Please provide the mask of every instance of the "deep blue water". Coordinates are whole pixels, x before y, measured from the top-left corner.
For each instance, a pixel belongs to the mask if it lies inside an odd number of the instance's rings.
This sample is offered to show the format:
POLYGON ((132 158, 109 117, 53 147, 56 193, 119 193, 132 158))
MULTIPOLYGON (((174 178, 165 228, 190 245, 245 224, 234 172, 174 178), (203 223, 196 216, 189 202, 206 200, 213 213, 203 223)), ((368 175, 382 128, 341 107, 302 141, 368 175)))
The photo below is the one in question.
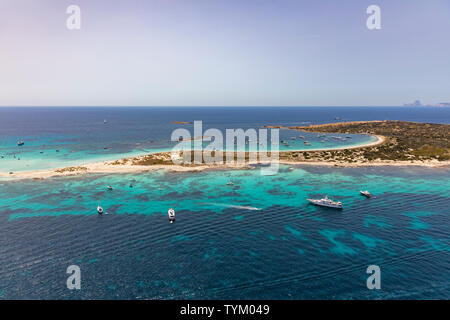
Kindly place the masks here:
MULTIPOLYGON (((450 170, 446 168, 393 167, 339 168, 296 166, 292 172, 284 165, 276 176, 261 176, 258 170, 211 171, 196 173, 173 173, 162 171, 134 174, 94 175, 55 178, 43 180, 0 181, 0 299, 47 299, 52 298, 75 299, 103 298, 108 299, 212 299, 450 299, 450 209, 450 170), (73 292, 66 288, 66 268, 73 263, 81 267, 83 289, 73 292), (325 196, 344 202, 344 211, 309 206, 305 198, 325 196), (368 290, 366 268, 373 263, 381 267, 381 290, 368 290), (178 215, 175 224, 169 225, 166 212, 169 207, 174 207, 178 215), (360 189, 369 189, 377 198, 366 199, 358 194, 360 189), (99 217, 94 210, 99 201, 109 214, 99 217), (104 189, 109 184, 116 186, 112 193, 104 189), (128 187, 131 179, 136 179, 133 189, 128 187)), ((300 124, 304 122, 319 123, 331 121, 388 119, 448 123, 450 109, 420 108, 236 108, 229 109, 183 108, 116 109, 112 108, 76 109, 0 109, 0 135, 4 147, 26 135, 41 150, 42 142, 63 144, 64 150, 79 150, 82 155, 103 153, 102 144, 112 145, 115 153, 136 151, 136 143, 164 142, 174 127, 169 122, 201 120, 211 127, 260 127, 266 124, 300 124), (107 128, 103 124, 103 118, 108 120, 107 128)))
POLYGON ((46 108, 42 107, 26 108, 11 108, 5 107, 0 109, 0 137, 13 136, 17 138, 41 135, 74 136, 83 141, 127 141, 131 140, 145 142, 150 137, 154 140, 168 140, 173 127, 171 121, 186 121, 203 120, 205 127, 228 128, 231 123, 233 128, 242 128, 259 127, 264 124, 271 125, 293 125, 312 124, 341 121, 372 120, 398 120, 437 123, 450 123, 450 108, 428 107, 310 107, 194 107, 109 108, 96 107, 90 108, 46 108), (106 131, 102 123, 105 118, 113 129, 106 131))

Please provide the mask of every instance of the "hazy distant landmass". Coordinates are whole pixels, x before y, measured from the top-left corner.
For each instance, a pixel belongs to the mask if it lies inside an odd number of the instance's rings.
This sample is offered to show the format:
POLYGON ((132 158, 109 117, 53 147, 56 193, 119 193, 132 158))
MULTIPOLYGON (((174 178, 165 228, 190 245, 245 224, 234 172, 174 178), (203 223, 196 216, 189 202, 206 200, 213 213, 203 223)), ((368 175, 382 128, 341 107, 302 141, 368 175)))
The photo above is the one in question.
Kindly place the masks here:
POLYGON ((416 100, 412 103, 405 103, 404 106, 413 107, 448 107, 450 106, 450 102, 439 102, 441 103, 423 105, 420 100, 416 100))

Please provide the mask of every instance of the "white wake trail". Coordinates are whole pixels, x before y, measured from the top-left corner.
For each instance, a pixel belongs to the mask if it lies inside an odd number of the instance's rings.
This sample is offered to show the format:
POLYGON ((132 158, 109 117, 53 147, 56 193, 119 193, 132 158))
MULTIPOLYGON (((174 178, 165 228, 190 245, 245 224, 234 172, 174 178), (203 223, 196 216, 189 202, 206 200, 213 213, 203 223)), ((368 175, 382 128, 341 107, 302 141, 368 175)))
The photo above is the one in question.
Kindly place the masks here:
POLYGON ((262 208, 259 208, 250 206, 234 205, 218 203, 200 203, 202 204, 218 206, 230 208, 240 209, 244 210, 248 210, 257 211, 262 210, 262 208))

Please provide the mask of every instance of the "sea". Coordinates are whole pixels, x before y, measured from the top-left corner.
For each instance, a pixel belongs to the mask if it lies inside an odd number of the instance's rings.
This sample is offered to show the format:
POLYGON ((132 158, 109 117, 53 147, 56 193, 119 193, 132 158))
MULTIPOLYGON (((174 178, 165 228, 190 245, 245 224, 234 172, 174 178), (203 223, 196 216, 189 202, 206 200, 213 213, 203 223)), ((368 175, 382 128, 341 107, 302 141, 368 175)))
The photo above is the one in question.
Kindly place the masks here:
MULTIPOLYGON (((200 172, 174 172, 159 170, 142 173, 92 174, 36 180, 0 179, 0 299, 359 299, 450 299, 450 168, 402 167, 385 166, 352 168, 304 165, 281 166, 276 175, 262 175, 258 168, 238 170, 213 169, 200 172), (326 196, 344 204, 343 211, 309 205, 306 199, 326 196), (68 266, 78 266, 81 274, 79 291, 67 288, 68 266), (380 269, 380 289, 368 289, 368 267, 375 265, 380 269), (170 207, 176 211, 176 223, 169 224, 167 212, 170 207), (375 197, 368 199, 359 194, 359 190, 369 190, 375 197), (104 207, 105 214, 97 215, 97 205, 104 207)), ((368 120, 397 120, 450 124, 450 108, 425 107, 123 107, 1 107, 0 113, 0 172, 41 170, 116 159, 172 149, 171 133, 178 128, 193 129, 192 124, 173 124, 174 121, 190 122, 201 121, 204 129, 262 129, 267 125, 299 126, 332 122, 368 120), (20 148, 17 141, 25 141, 20 148)), ((289 130, 280 130, 280 139, 289 140, 289 146, 280 146, 282 150, 334 148, 364 144, 372 141, 373 137, 365 135, 346 135, 341 139, 289 130), (311 146, 305 146, 299 135, 311 142, 311 146)))

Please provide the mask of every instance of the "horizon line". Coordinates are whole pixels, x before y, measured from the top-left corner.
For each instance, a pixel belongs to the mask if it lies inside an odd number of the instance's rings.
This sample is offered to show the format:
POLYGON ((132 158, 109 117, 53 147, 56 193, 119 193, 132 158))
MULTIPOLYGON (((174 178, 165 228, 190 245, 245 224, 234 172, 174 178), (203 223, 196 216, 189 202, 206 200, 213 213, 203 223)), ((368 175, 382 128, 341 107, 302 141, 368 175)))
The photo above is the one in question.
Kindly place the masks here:
POLYGON ((246 108, 258 107, 279 108, 286 108, 317 107, 365 107, 369 108, 376 107, 405 107, 418 108, 437 107, 441 108, 444 106, 428 105, 415 106, 399 105, 0 105, 0 108, 191 108, 195 107, 202 108, 237 108, 241 107, 246 108))

